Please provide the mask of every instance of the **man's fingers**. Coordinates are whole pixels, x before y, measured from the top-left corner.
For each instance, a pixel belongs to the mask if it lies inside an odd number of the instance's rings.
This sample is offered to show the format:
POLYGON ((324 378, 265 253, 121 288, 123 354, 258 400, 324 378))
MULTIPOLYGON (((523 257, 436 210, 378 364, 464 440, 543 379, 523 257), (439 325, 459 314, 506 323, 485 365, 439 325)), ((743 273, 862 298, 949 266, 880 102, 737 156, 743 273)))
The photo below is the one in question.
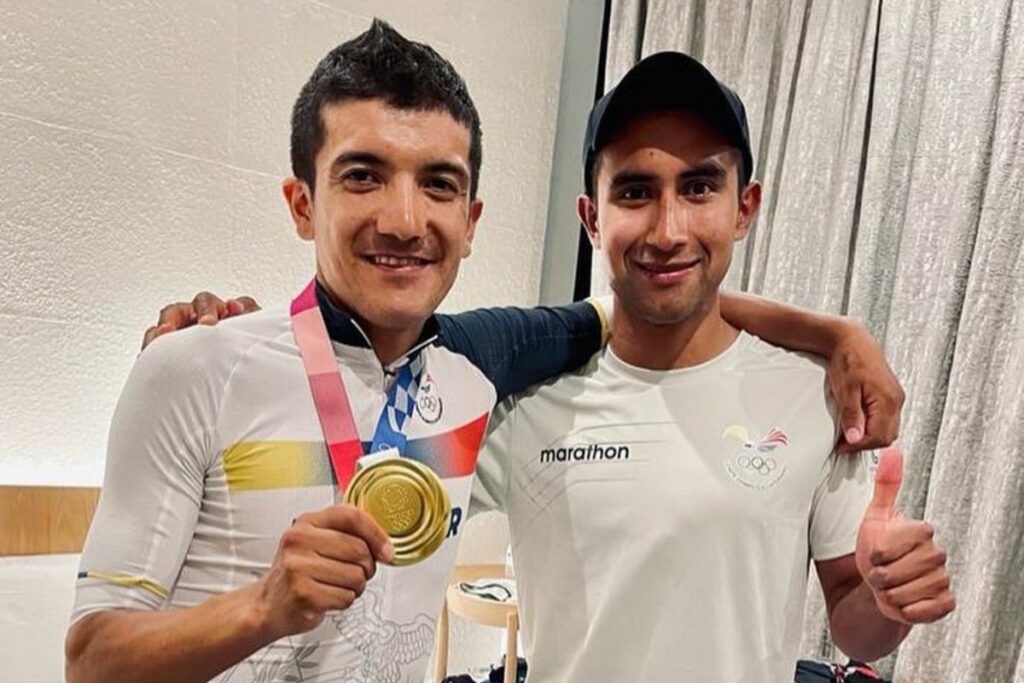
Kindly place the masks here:
POLYGON ((863 450, 882 448, 889 446, 895 441, 898 436, 900 424, 902 399, 898 397, 890 401, 866 397, 865 404, 865 430, 861 448, 863 450))
POLYGON ((313 520, 314 525, 330 528, 357 536, 365 541, 374 557, 382 562, 391 562, 394 558, 394 551, 387 534, 374 518, 361 510, 351 505, 335 505, 321 511, 322 516, 318 516, 313 520))
POLYGON ((177 330, 194 324, 196 318, 194 307, 192 303, 180 302, 168 305, 160 310, 157 326, 170 326, 170 330, 177 330))
MULTIPOLYGON (((911 566, 915 563, 924 562, 927 554, 929 562, 934 561, 940 564, 945 561, 944 551, 932 542, 934 531, 929 523, 917 521, 902 521, 896 523, 895 529, 889 529, 870 551, 869 561, 873 567, 886 568, 889 573, 902 572, 889 582, 888 586, 896 585, 914 577, 913 573, 907 574, 903 567, 911 566)), ((927 569, 932 568, 938 564, 928 564, 927 569)))
POLYGON ((236 299, 228 299, 225 304, 226 308, 225 317, 232 317, 244 313, 244 306, 236 299))
POLYGON ((939 567, 906 583, 893 587, 880 590, 881 595, 886 603, 898 608, 905 607, 919 601, 938 597, 950 589, 950 584, 948 574, 944 567, 939 567))
POLYGON ((363 593, 367 580, 363 567, 353 564, 332 560, 322 557, 317 557, 310 561, 309 575, 318 582, 323 584, 347 589, 352 591, 357 597, 363 593))
POLYGON ((227 310, 225 302, 215 295, 209 292, 204 291, 197 294, 192 301, 198 323, 204 325, 215 325, 220 319, 224 317, 227 310))
POLYGON ((355 565, 361 568, 364 578, 368 580, 373 577, 376 571, 376 563, 374 555, 366 541, 358 536, 328 528, 318 527, 312 527, 314 547, 317 554, 329 560, 355 565))
POLYGON ((948 591, 939 597, 920 601, 902 608, 900 612, 909 623, 930 623, 942 618, 952 612, 956 606, 955 597, 948 591))
POLYGON ((874 492, 868 511, 877 514, 887 512, 891 515, 895 514, 895 503, 902 482, 903 464, 903 456, 901 450, 895 447, 884 449, 875 475, 874 492))
POLYGON ((242 305, 242 312, 246 313, 261 310, 261 308, 255 300, 251 297, 243 295, 232 299, 242 305))
POLYGON ((315 582, 315 588, 311 598, 317 611, 321 613, 332 611, 337 611, 344 610, 351 606, 358 596, 353 590, 346 588, 323 583, 319 582, 315 582))
POLYGON ((839 405, 840 423, 843 434, 843 439, 841 445, 858 446, 864 434, 865 420, 862 404, 862 396, 860 384, 847 383, 843 389, 839 391, 834 390, 835 397, 839 405))

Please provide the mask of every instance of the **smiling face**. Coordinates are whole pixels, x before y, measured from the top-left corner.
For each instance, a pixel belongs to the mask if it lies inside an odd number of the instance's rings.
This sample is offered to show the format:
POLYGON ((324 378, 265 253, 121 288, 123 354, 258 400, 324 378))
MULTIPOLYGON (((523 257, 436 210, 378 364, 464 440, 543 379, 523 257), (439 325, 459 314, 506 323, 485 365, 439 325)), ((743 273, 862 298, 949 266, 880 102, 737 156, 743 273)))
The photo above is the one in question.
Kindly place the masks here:
POLYGON ((376 332, 401 337, 416 336, 452 286, 461 260, 468 256, 482 202, 470 198, 469 130, 445 111, 400 110, 373 98, 325 105, 321 111, 325 131, 324 142, 317 155, 315 195, 303 181, 290 177, 283 186, 300 237, 315 242, 318 278, 335 300, 353 313, 366 325, 372 341, 376 332))
POLYGON ((612 288, 625 313, 652 325, 680 324, 710 309, 731 261, 733 242, 744 237, 760 201, 760 186, 753 182, 740 192, 737 169, 739 154, 719 133, 694 114, 682 111, 655 111, 638 115, 600 151, 596 168, 596 201, 582 195, 578 208, 593 242, 607 258, 612 288))

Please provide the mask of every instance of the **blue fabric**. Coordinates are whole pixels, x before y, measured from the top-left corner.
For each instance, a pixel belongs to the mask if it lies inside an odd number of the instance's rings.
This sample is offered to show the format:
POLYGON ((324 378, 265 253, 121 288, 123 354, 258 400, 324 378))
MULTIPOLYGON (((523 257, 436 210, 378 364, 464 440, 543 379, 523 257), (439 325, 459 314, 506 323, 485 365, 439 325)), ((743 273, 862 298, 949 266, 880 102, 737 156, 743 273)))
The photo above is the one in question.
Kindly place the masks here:
POLYGON ((582 366, 601 348, 603 331, 600 316, 592 305, 585 301, 564 306, 525 309, 513 307, 481 309, 455 315, 437 315, 438 343, 446 348, 464 355, 490 379, 496 388, 498 402, 529 387, 582 366))
MULTIPOLYGON (((603 332, 601 319, 594 306, 586 302, 577 302, 566 306, 526 308, 509 307, 480 309, 453 315, 437 314, 428 319, 417 345, 437 336, 433 343, 465 356, 490 379, 496 390, 498 402, 529 387, 580 367, 601 348, 603 332)), ((316 290, 318 301, 330 337, 335 341, 349 345, 369 347, 369 343, 349 312, 337 306, 318 283, 316 290)))

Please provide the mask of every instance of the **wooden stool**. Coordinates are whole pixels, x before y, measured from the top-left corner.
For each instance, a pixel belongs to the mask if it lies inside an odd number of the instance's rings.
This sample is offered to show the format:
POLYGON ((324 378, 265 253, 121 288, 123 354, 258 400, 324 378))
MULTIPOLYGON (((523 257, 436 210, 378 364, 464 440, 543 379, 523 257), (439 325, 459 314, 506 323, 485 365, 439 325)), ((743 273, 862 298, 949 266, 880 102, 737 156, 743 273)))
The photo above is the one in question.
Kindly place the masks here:
POLYGON ((448 617, 449 612, 474 623, 507 629, 504 683, 516 683, 518 657, 517 652, 518 620, 517 603, 513 601, 499 602, 476 597, 459 590, 458 583, 488 578, 505 578, 505 566, 501 564, 465 565, 456 567, 447 590, 439 621, 435 655, 435 683, 440 683, 447 674, 449 624, 448 617))

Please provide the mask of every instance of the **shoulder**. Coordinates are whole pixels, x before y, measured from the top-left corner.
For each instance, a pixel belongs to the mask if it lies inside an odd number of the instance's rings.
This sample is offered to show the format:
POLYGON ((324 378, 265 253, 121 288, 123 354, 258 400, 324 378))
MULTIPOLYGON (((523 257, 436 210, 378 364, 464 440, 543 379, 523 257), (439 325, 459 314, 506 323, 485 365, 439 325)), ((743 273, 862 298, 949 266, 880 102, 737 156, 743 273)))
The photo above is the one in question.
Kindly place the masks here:
POLYGON ((215 326, 198 325, 159 337, 141 353, 132 371, 132 380, 136 382, 153 383, 165 390, 200 387, 215 391, 226 383, 238 362, 262 345, 282 339, 291 330, 286 308, 276 307, 226 320, 215 326))
POLYGON ((582 366, 528 387, 501 402, 496 413, 507 416, 517 411, 545 411, 578 410, 580 401, 588 402, 610 390, 608 386, 608 379, 601 371, 601 360, 604 353, 603 349, 594 353, 582 366))
POLYGON ((824 381, 827 373, 827 360, 811 354, 789 350, 769 343, 757 337, 744 332, 734 366, 735 369, 744 372, 758 372, 774 374, 792 381, 806 381, 811 382, 824 381))

